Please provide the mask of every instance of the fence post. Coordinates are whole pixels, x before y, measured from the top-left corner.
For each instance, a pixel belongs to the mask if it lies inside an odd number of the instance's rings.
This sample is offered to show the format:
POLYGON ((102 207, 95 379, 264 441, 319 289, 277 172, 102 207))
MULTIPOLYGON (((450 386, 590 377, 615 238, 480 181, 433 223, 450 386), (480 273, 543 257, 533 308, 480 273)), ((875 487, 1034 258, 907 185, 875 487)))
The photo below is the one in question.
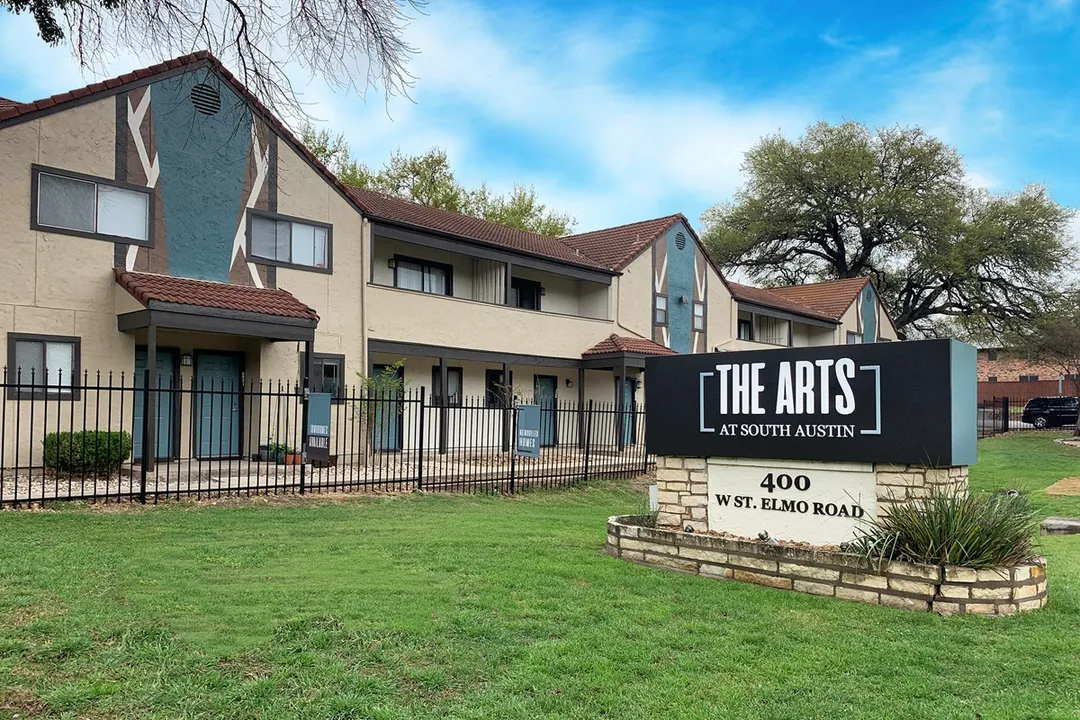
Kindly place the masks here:
POLYGON ((157 449, 151 445, 150 401, 151 385, 151 370, 148 366, 144 371, 143 417, 142 430, 142 459, 140 469, 140 504, 146 504, 147 469, 147 457, 157 449))
POLYGON ((419 419, 418 426, 419 430, 418 445, 418 464, 417 487, 418 491, 423 489, 423 473, 425 460, 424 453, 425 421, 426 410, 425 407, 425 386, 420 386, 419 414, 419 419))
POLYGON ((593 413, 593 399, 589 399, 585 425, 584 442, 584 460, 583 481, 588 481, 589 475, 591 444, 591 436, 593 413))
POLYGON ((1009 398, 1006 396, 1002 398, 1002 432, 1005 433, 1009 432, 1010 418, 1010 407, 1009 398))
POLYGON ((305 344, 304 360, 302 370, 303 386, 301 392, 301 452, 299 492, 302 496, 305 492, 307 455, 307 434, 309 415, 310 376, 313 359, 313 341, 307 340, 305 344))
POLYGON ((509 491, 512 496, 515 492, 516 465, 517 445, 518 409, 515 402, 512 411, 512 441, 510 451, 511 455, 510 460, 510 470, 509 491))

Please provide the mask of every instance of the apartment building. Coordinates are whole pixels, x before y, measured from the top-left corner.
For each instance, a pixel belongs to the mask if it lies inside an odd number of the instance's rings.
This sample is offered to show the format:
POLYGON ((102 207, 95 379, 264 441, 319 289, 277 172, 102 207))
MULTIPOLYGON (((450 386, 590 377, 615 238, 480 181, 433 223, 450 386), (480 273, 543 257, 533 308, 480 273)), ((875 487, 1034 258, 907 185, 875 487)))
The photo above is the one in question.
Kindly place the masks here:
MULTIPOLYGON (((688 220, 679 214, 562 238, 549 238, 343 185, 215 59, 200 52, 37 102, 0 101, 0 215, 4 222, 0 323, 7 340, 7 403, 48 397, 100 413, 110 410, 79 390, 85 373, 141 378, 148 367, 162 388, 232 387, 300 383, 307 369, 312 387, 340 394, 341 388, 394 367, 408 384, 449 407, 472 395, 498 410, 509 395, 550 405, 560 401, 607 400, 630 412, 641 402, 645 361, 650 355, 897 339, 896 333, 869 280, 857 279, 765 290, 729 282, 707 256, 688 220)), ((242 428, 257 408, 225 402, 175 411, 161 402, 153 410, 158 458, 176 456, 178 427, 194 427, 199 457, 235 457, 251 451, 242 428), (199 427, 228 427, 228 432, 199 434, 199 427)), ((545 445, 572 437, 572 429, 551 427, 545 445)), ((384 450, 406 446, 403 432, 383 438, 384 450)))

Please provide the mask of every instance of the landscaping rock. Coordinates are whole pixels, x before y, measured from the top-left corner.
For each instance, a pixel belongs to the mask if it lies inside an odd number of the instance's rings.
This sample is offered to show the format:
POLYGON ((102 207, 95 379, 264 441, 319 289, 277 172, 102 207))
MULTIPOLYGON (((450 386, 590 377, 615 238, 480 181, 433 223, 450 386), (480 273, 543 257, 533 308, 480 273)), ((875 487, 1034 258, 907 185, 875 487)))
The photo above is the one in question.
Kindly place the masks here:
POLYGON ((1046 535, 1075 534, 1080 534, 1080 518, 1050 517, 1043 521, 1041 525, 1041 534, 1046 535))

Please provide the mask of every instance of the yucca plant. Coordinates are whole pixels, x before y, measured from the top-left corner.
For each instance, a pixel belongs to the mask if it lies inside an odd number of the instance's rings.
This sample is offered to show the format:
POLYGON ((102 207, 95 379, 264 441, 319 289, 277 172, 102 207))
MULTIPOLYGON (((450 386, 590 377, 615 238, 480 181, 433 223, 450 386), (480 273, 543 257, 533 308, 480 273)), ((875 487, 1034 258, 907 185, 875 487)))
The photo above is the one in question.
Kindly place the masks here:
POLYGON ((1034 556, 1033 541, 1037 527, 1034 512, 1026 498, 1018 494, 968 495, 934 489, 927 498, 889 507, 881 519, 867 522, 847 548, 876 561, 898 560, 937 565, 956 565, 974 568, 1007 567, 1028 561, 1034 556))

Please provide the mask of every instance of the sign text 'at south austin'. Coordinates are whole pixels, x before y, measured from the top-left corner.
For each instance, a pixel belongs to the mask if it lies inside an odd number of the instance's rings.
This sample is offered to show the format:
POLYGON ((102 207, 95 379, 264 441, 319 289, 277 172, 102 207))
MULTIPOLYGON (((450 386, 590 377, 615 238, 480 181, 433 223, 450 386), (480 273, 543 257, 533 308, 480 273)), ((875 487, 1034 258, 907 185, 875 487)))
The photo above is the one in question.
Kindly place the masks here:
POLYGON ((646 435, 649 452, 661 455, 758 458, 946 466, 972 464, 975 460, 976 422, 975 348, 950 339, 870 344, 795 348, 657 357, 646 361, 646 435))

